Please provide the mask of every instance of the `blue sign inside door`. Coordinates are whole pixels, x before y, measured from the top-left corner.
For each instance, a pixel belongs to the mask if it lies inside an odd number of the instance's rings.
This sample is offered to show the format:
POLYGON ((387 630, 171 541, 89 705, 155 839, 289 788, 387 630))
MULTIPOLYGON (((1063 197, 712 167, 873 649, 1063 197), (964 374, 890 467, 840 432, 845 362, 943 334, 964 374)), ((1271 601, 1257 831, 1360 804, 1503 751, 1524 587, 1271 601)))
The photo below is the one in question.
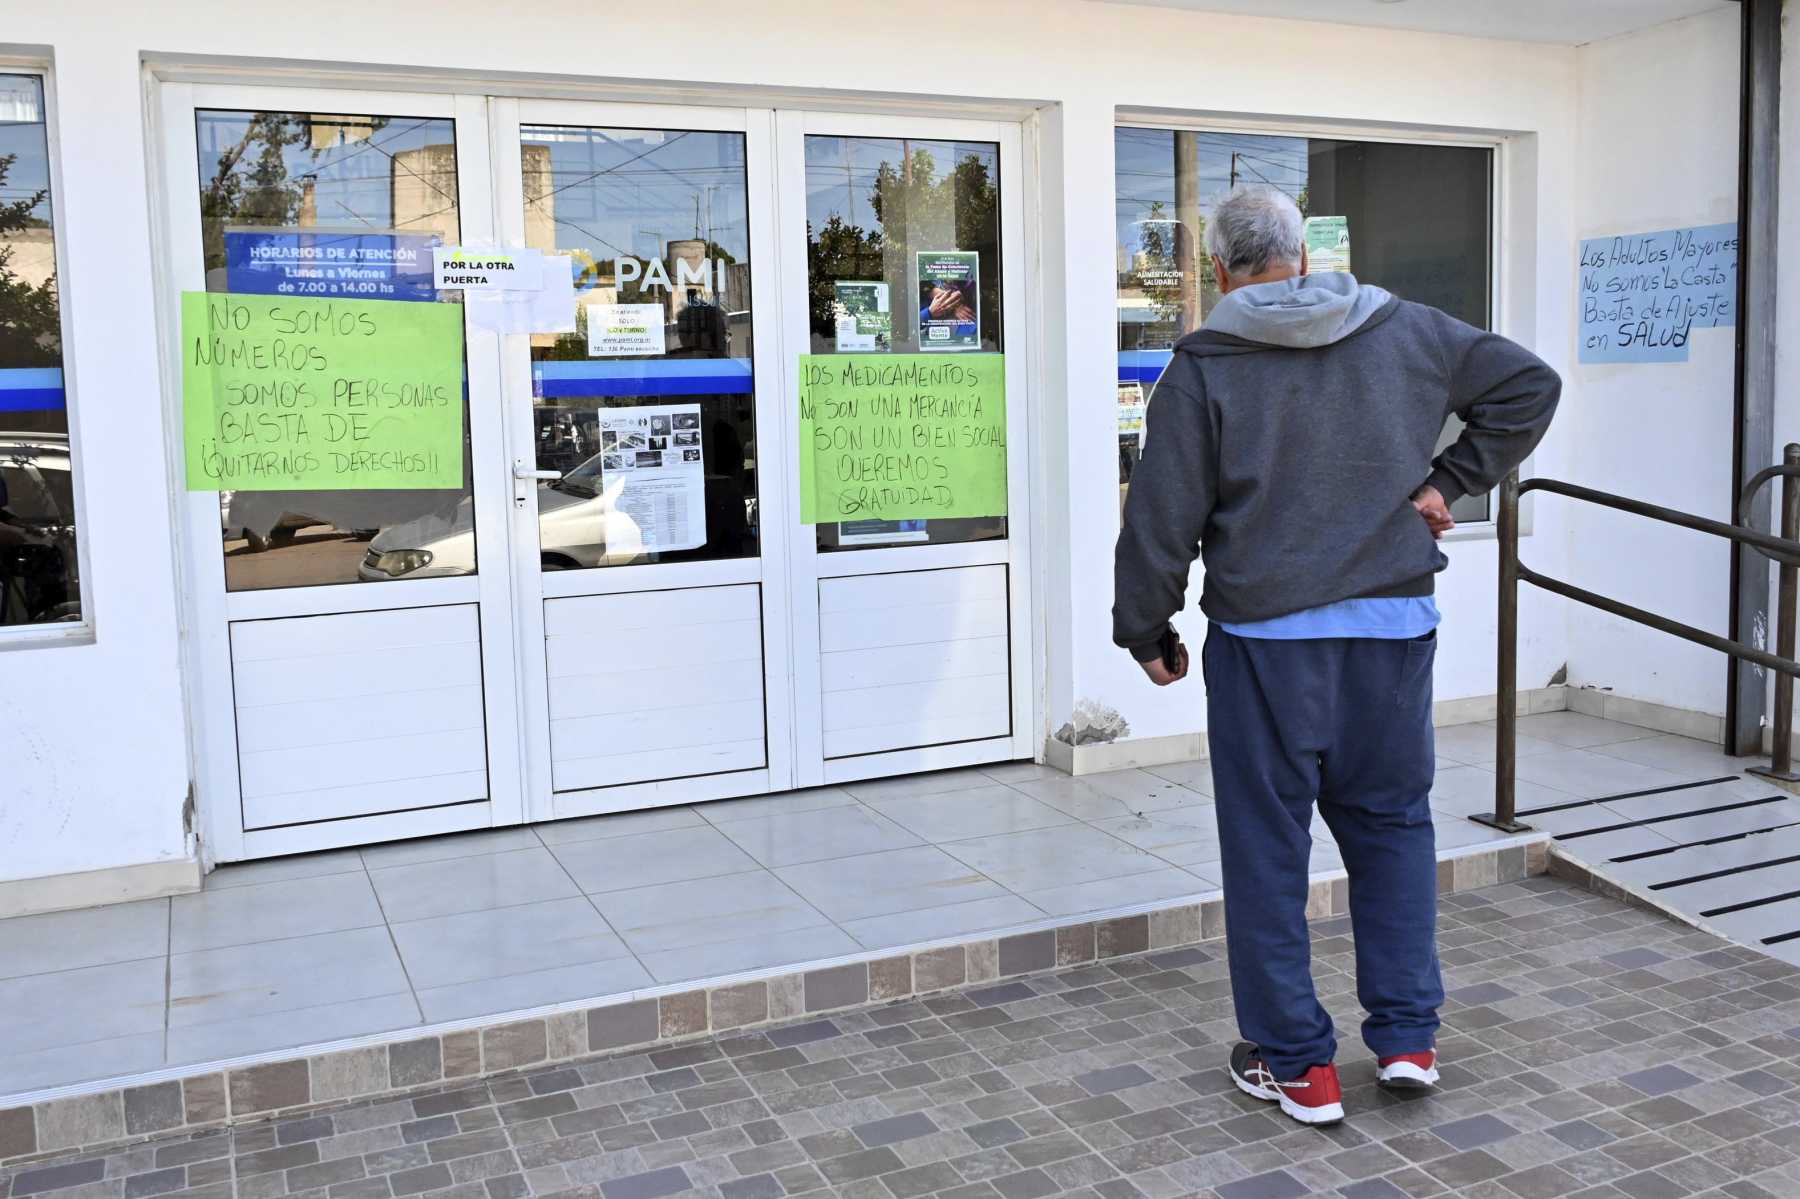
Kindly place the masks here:
POLYGON ((227 292, 395 300, 435 301, 431 250, 442 241, 436 234, 316 229, 235 229, 224 232, 227 292))

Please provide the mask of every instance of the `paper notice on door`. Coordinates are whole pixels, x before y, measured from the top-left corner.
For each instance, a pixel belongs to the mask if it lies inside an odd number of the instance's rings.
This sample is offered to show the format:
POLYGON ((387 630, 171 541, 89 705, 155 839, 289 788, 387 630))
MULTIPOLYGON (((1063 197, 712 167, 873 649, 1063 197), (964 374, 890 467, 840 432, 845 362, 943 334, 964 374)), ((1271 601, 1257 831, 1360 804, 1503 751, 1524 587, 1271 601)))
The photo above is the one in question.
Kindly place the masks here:
POLYGON ((542 260, 541 287, 534 291, 509 290, 491 291, 466 290, 464 307, 471 327, 491 329, 500 333, 552 333, 573 332, 575 328, 575 299, 572 256, 547 255, 542 260))
POLYGON ((660 355, 666 352, 664 308, 659 304, 588 304, 586 308, 589 357, 620 357, 644 355, 660 355))
POLYGON ((701 441, 699 404, 602 409, 598 410, 603 485, 606 498, 606 550, 609 558, 636 553, 652 553, 696 548, 706 543, 705 469, 701 441))
POLYGON ((470 291, 535 291, 542 285, 543 252, 535 249, 452 246, 438 246, 433 249, 434 285, 438 290, 455 289, 470 291))

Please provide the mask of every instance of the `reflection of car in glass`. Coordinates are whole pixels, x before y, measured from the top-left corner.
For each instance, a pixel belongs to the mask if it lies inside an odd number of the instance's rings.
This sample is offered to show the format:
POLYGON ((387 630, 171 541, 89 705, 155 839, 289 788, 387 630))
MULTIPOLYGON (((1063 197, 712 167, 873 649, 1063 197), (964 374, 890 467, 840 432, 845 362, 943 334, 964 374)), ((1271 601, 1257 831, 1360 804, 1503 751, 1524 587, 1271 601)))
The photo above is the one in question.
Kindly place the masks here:
POLYGON ((231 491, 221 491, 220 496, 221 522, 225 540, 244 540, 250 552, 262 553, 272 545, 281 545, 292 541, 295 533, 300 529, 331 523, 310 516, 289 512, 281 513, 272 527, 261 529, 241 523, 244 518, 240 511, 238 525, 232 522, 234 499, 238 493, 231 491))
POLYGON ((67 434, 34 433, 0 436, 0 624, 79 621, 80 613, 76 528, 69 446, 67 434))
MULTIPOLYGON (((611 507, 601 476, 602 455, 596 454, 538 492, 539 543, 543 569, 568 569, 631 561, 639 552, 635 549, 608 559, 606 529, 611 507)), ((363 581, 469 574, 475 570, 472 498, 463 498, 449 518, 429 515, 384 529, 374 539, 358 570, 363 581)), ((620 537, 616 528, 614 541, 633 542, 636 537, 620 537)))

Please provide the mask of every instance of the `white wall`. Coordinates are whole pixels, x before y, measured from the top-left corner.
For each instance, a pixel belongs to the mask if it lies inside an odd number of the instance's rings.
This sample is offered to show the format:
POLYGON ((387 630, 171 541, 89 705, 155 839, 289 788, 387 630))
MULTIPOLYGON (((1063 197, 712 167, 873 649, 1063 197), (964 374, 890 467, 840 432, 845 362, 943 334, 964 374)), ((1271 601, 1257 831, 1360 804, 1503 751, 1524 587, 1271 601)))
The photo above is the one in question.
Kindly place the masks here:
MULTIPOLYGON (((1739 15, 1732 8, 1581 47, 1577 52, 1580 92, 1578 133, 1577 238, 1736 221, 1739 81, 1739 15)), ((1579 446, 1571 481, 1723 520, 1731 519, 1734 330, 1696 330, 1687 363, 1571 365, 1564 420, 1579 446)), ((1551 497, 1541 507, 1566 506, 1563 528, 1571 582, 1723 635, 1727 631, 1729 555, 1723 540, 1551 497)), ((1720 654, 1583 607, 1569 606, 1570 683, 1611 688, 1624 696, 1717 714, 1725 709, 1725 661, 1720 654)), ((1562 256, 1556 283, 1576 287, 1577 246, 1562 256)), ((1562 331, 1568 357, 1574 359, 1572 326, 1562 331)), ((1777 425, 1800 437, 1800 424, 1789 418, 1777 425)))
MULTIPOLYGON (((23 766, 0 773, 0 880, 181 855, 181 806, 186 787, 165 433, 158 428, 141 57, 265 61, 246 77, 263 84, 293 61, 368 67, 375 82, 396 71, 694 82, 861 95, 912 95, 931 83, 973 97, 1027 102, 1041 113, 1031 131, 1055 176, 1042 185, 1045 380, 1045 572, 1049 580, 1045 717, 1053 729, 1080 697, 1118 705, 1141 737, 1203 728, 1199 686, 1156 692, 1109 639, 1116 472, 1112 129, 1118 107, 1509 133, 1505 329, 1569 371, 1577 53, 1563 48, 1061 0, 1003 0, 936 11, 927 30, 907 6, 845 2, 831 8, 700 0, 674 9, 542 0, 508 10, 464 0, 321 0, 303 7, 178 0, 149 5, 77 0, 10 11, 5 34, 16 48, 46 47, 56 62, 64 182, 58 233, 68 251, 75 399, 98 646, 0 654, 8 706, 27 722, 0 730, 0 747, 32 746, 23 766), (920 68, 944 47, 954 48, 954 70, 920 68)), ((1455 544, 1440 596, 1448 621, 1437 675, 1440 699, 1492 693, 1493 542, 1475 539, 1455 544)), ((1563 616, 1546 602, 1527 609, 1520 681, 1540 686, 1564 659, 1563 616)), ((1528 553, 1544 570, 1561 571, 1567 540, 1556 512, 1540 512, 1528 553)), ((1565 418, 1538 455, 1541 472, 1567 475, 1573 422, 1565 418)), ((1663 111, 1692 89, 1657 72, 1663 111)), ((700 88, 671 90, 668 99, 708 97, 700 88)))

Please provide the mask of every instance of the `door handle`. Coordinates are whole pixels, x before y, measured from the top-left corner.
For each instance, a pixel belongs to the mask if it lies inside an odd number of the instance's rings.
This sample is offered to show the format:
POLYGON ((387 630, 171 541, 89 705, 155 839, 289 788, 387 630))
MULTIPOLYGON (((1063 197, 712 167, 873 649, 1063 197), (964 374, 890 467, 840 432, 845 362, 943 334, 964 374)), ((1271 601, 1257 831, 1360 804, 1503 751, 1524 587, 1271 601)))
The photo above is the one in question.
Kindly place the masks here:
POLYGON ((515 461, 512 472, 515 480, 522 481, 557 481, 563 477, 562 472, 554 470, 544 470, 534 469, 526 466, 523 461, 515 461))

